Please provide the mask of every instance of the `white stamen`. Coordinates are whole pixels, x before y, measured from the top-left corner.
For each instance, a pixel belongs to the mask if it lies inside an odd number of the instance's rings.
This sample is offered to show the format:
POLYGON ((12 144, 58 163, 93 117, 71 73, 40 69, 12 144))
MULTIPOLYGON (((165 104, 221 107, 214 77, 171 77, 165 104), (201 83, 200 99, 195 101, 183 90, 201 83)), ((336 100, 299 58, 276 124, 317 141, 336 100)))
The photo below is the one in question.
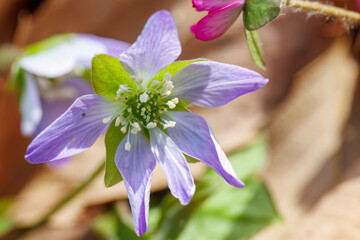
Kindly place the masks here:
POLYGON ((141 131, 141 129, 139 123, 135 122, 130 124, 133 126, 134 130, 135 128, 137 131, 141 131))
POLYGON ((102 122, 105 124, 108 124, 110 122, 111 118, 112 117, 106 117, 108 118, 103 118, 102 122))
POLYGON ((138 131, 136 130, 138 129, 132 128, 131 133, 134 135, 136 135, 138 131))
POLYGON ((174 98, 171 100, 174 104, 178 104, 179 103, 179 99, 178 98, 174 98))
POLYGON ((153 85, 157 86, 161 84, 161 82, 157 80, 155 80, 152 82, 152 86, 153 85))
POLYGON ((132 110, 133 109, 129 108, 126 110, 130 113, 132 110))
POLYGON ((128 127, 124 126, 121 128, 121 132, 125 134, 127 130, 127 128, 128 127))
POLYGON ((125 148, 126 151, 130 151, 131 147, 131 145, 128 141, 127 143, 126 141, 125 148))
POLYGON ((164 89, 168 90, 172 90, 174 87, 171 81, 165 81, 164 85, 163 86, 164 89))
POLYGON ((169 101, 168 100, 167 105, 168 105, 170 109, 174 109, 176 106, 177 105, 173 103, 175 102, 169 101))
POLYGON ((128 89, 127 84, 121 84, 119 87, 119 88, 116 93, 118 94, 116 95, 120 95, 120 93, 128 90, 129 88, 128 89))
POLYGON ((167 121, 165 122, 167 123, 163 124, 164 128, 165 129, 170 127, 171 128, 175 127, 176 123, 175 121, 167 121))
POLYGON ((166 73, 165 74, 163 80, 166 81, 170 81, 172 77, 172 75, 168 72, 166 73))
POLYGON ((157 124, 153 122, 151 122, 147 124, 146 127, 147 128, 149 129, 154 128, 158 125, 157 124))
POLYGON ((171 92, 169 89, 167 92, 166 90, 163 94, 159 95, 162 97, 166 97, 170 95, 171 93, 171 92))
POLYGON ((147 93, 146 94, 146 90, 142 95, 141 93, 139 100, 140 98, 140 102, 144 103, 148 101, 149 97, 147 93))
POLYGON ((121 117, 119 115, 116 119, 115 123, 115 127, 118 127, 120 125, 121 121, 121 117))

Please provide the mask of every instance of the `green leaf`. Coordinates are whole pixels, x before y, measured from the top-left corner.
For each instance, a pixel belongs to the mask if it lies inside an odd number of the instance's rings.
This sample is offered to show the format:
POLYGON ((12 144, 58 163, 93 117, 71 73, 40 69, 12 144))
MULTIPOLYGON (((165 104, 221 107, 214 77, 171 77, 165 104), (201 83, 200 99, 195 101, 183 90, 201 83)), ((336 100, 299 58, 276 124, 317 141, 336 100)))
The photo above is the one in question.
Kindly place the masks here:
POLYGON ((252 31, 257 29, 263 26, 278 16, 280 12, 280 8, 281 0, 247 0, 245 4, 243 19, 244 17, 244 24, 246 29, 252 31))
POLYGON ((247 42, 248 47, 253 60, 256 65, 265 70, 266 68, 265 66, 265 62, 262 49, 262 44, 259 35, 257 31, 248 31, 246 28, 245 30, 245 34, 247 42))
POLYGON ((3 198, 4 199, 0 199, 0 236, 2 236, 9 232, 9 231, 15 227, 15 222, 7 216, 6 217, 6 212, 10 207, 12 203, 12 201, 11 199, 3 198))
POLYGON ((26 47, 24 55, 26 56, 28 55, 32 55, 43 51, 51 48, 64 42, 69 41, 70 41, 73 34, 61 34, 59 35, 55 35, 44 40, 37 42, 26 47))
POLYGON ((135 240, 140 239, 144 240, 148 238, 144 237, 138 237, 134 231, 132 227, 128 226, 117 214, 115 211, 111 211, 106 214, 99 217, 94 221, 94 229, 97 234, 101 235, 104 239, 111 240, 135 240))
POLYGON ((233 239, 242 240, 249 239, 258 232, 269 225, 279 221, 280 218, 273 204, 272 200, 266 187, 260 180, 252 180, 247 182, 247 186, 242 189, 237 189, 229 185, 224 185, 216 189, 211 196, 206 199, 188 221, 184 230, 178 239, 180 240, 195 239, 199 240, 216 239, 233 239))
POLYGON ((126 135, 121 132, 119 127, 115 127, 115 119, 111 124, 107 131, 105 138, 106 152, 105 173, 105 177, 104 179, 106 187, 110 187, 116 184, 122 180, 122 177, 115 163, 115 157, 116 151, 119 145, 122 140, 126 135))
POLYGON ((119 59, 114 57, 103 54, 95 56, 92 60, 92 82, 94 89, 97 94, 112 98, 116 97, 116 92, 119 88, 120 84, 128 84, 129 87, 136 88, 136 84, 132 81, 131 82, 130 76, 124 69, 121 65, 119 59))
MULTIPOLYGON (((246 181, 246 179, 251 178, 263 169, 268 157, 268 143, 264 137, 260 136, 250 145, 240 150, 229 155, 228 157, 234 169, 238 176, 241 180, 246 181)), ((210 181, 212 185, 215 185, 225 183, 225 181, 213 170, 209 167, 208 171, 204 177, 203 181, 209 183, 210 181)))
POLYGON ((195 195, 190 203, 186 206, 181 206, 176 199, 169 194, 165 199, 162 205, 162 215, 157 230, 153 233, 152 238, 156 240, 169 239, 179 239, 181 240, 194 239, 200 240, 205 239, 248 239, 265 227, 281 219, 278 214, 265 184, 260 180, 256 179, 256 175, 263 167, 266 161, 268 153, 267 141, 263 138, 258 138, 255 142, 248 147, 230 155, 229 158, 239 178, 245 182, 246 186, 240 189, 230 185, 211 169, 201 181, 197 183, 197 189, 195 195))

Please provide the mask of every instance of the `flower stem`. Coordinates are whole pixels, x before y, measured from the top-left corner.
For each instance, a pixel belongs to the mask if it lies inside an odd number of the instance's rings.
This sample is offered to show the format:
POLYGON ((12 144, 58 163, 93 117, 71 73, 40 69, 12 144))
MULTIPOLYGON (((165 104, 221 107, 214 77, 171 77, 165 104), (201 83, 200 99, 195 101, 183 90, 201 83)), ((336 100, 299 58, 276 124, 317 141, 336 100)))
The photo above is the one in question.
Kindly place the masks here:
POLYGON ((73 199, 87 187, 88 187, 93 180, 102 172, 105 166, 105 161, 103 161, 86 180, 80 185, 61 200, 46 214, 34 225, 29 227, 15 229, 15 231, 10 232, 9 236, 11 236, 11 239, 18 239, 22 237, 28 233, 45 225, 50 218, 63 207, 73 199))
POLYGON ((356 22, 360 22, 360 14, 356 12, 337 7, 324 4, 317 2, 308 1, 304 0, 282 0, 282 5, 292 7, 290 8, 301 9, 307 11, 321 14, 337 18, 344 20, 356 22))

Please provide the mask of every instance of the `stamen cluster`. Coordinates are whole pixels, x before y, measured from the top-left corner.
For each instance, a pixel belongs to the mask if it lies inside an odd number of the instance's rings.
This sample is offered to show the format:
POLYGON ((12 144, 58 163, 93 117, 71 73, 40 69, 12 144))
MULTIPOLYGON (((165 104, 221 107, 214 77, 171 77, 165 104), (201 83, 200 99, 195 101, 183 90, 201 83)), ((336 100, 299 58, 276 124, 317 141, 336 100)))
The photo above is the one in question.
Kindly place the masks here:
MULTIPOLYGON (((171 91, 174 87, 171 79, 172 77, 170 73, 166 73, 162 81, 153 80, 146 89, 142 85, 142 79, 137 79, 133 76, 131 76, 131 80, 136 83, 136 88, 132 88, 125 84, 120 84, 115 100, 121 103, 120 115, 116 117, 115 124, 116 127, 121 126, 120 130, 124 133, 129 132, 135 135, 144 128, 149 129, 155 128, 158 124, 162 125, 164 129, 171 127, 175 127, 176 122, 170 120, 163 114, 169 110, 174 109, 179 102, 178 98, 170 99, 171 91)), ((129 133, 127 136, 127 142, 125 145, 125 150, 130 151, 131 147, 129 140, 129 133)), ((105 125, 111 121, 111 117, 102 119, 105 125)))

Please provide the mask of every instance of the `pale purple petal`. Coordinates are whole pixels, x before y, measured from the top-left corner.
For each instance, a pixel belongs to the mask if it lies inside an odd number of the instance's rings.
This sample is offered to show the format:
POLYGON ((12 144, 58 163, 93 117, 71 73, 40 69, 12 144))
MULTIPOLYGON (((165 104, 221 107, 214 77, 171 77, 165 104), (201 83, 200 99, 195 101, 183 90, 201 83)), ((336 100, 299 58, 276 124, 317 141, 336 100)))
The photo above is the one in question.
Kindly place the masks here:
POLYGON ((109 124, 104 124, 102 119, 110 117, 110 122, 118 114, 119 108, 118 103, 99 95, 92 94, 79 97, 68 110, 50 125, 33 140, 28 147, 26 152, 25 159, 31 163, 41 163, 65 158, 79 153, 87 149, 94 143, 97 138, 109 124))
POLYGON ((238 66, 210 61, 203 61, 190 64, 176 73, 172 79, 174 87, 171 97, 177 97, 188 102, 205 107, 215 107, 223 105, 244 94, 257 90, 265 85, 269 81, 256 72, 238 66))
POLYGON ((211 12, 224 7, 231 4, 238 2, 245 2, 245 0, 193 0, 193 5, 196 9, 198 11, 209 11, 211 12))
POLYGON ((36 84, 35 79, 29 74, 27 73, 25 74, 24 89, 21 96, 20 103, 20 109, 22 117, 21 122, 21 131, 24 136, 32 136, 41 120, 43 113, 40 98, 36 84))
POLYGON ((81 66, 85 68, 91 68, 91 62, 93 57, 98 54, 104 54, 108 51, 105 45, 99 41, 90 38, 84 37, 81 35, 74 35, 74 36, 69 43, 69 45, 71 48, 73 54, 75 55, 76 59, 76 64, 81 66))
POLYGON ((146 231, 148 222, 149 208, 149 201, 151 182, 151 177, 156 164, 155 158, 151 151, 150 146, 142 132, 135 135, 129 133, 120 143, 116 152, 115 159, 115 163, 123 178, 127 191, 132 211, 134 226, 135 230, 138 236, 142 236, 146 231), (127 137, 129 137, 129 142, 131 145, 130 151, 125 151, 125 145, 127 141, 127 137))
POLYGON ((162 10, 157 12, 150 17, 137 41, 127 50, 120 55, 120 61, 122 65, 129 74, 134 76, 138 79, 143 79, 143 86, 146 86, 153 77, 164 68, 172 63, 181 54, 181 48, 175 23, 170 13, 166 10, 162 10))
POLYGON ((166 129, 171 138, 180 149, 182 151, 186 154, 197 159, 212 168, 230 184, 236 187, 243 187, 244 185, 238 178, 235 172, 225 154, 217 142, 207 122, 200 116, 196 114, 187 112, 175 112, 169 111, 166 115, 172 120, 176 122, 175 127, 166 129))
POLYGON ((225 31, 229 29, 230 27, 239 16, 243 8, 245 1, 239 1, 229 5, 222 8, 209 13, 208 15, 203 18, 196 24, 191 27, 191 30, 197 39, 205 41, 211 40, 216 38, 222 35, 225 31))
POLYGON ((85 38, 91 39, 98 42, 102 43, 106 48, 106 52, 104 52, 104 53, 114 57, 118 58, 120 54, 126 50, 131 46, 129 43, 121 41, 115 39, 100 37, 95 35, 89 34, 76 34, 79 36, 85 38))
MULTIPOLYGON (((39 134, 42 131, 62 114, 71 106, 75 99, 83 95, 93 93, 92 87, 84 79, 76 77, 70 77, 65 80, 65 82, 51 90, 58 92, 64 92, 68 93, 65 96, 61 97, 61 95, 54 99, 50 99, 42 97, 42 102, 43 115, 41 120, 34 133, 35 136, 39 134)), ((49 93, 49 91, 46 92, 49 93)))
POLYGON ((58 169, 64 167, 68 165, 72 159, 72 157, 69 157, 65 158, 53 161, 47 163, 47 167, 48 166, 53 169, 58 169))
POLYGON ((56 78, 63 75, 67 74, 72 71, 76 63, 77 59, 70 44, 68 42, 64 42, 54 47, 36 54, 24 57, 20 61, 20 66, 28 72, 38 76, 49 78, 56 78))
POLYGON ((149 130, 150 134, 150 139, 151 149, 156 158, 157 161, 163 170, 166 176, 172 195, 179 199, 182 205, 185 205, 189 203, 195 192, 195 184, 188 165, 184 156, 181 151, 170 138, 163 132, 157 128, 149 130))

